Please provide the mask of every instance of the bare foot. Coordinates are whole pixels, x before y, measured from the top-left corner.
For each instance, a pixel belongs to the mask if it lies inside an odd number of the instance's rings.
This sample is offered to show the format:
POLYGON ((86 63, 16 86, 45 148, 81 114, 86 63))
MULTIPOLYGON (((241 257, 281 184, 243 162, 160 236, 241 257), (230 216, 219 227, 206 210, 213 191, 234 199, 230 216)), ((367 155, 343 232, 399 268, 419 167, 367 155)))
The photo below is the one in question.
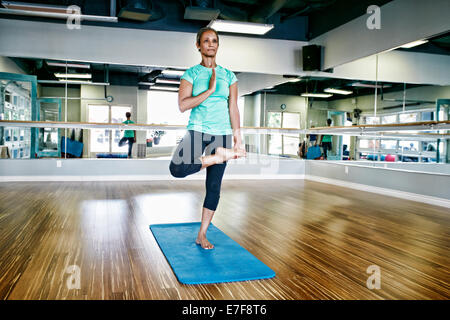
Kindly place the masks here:
POLYGON ((196 244, 201 245, 202 248, 207 250, 215 248, 213 247, 215 246, 211 244, 206 238, 207 237, 202 237, 198 236, 196 240, 196 244))
POLYGON ((245 150, 243 149, 238 149, 232 148, 234 149, 229 149, 221 147, 218 147, 215 153, 222 161, 223 162, 227 161, 231 159, 235 159, 246 156, 245 155, 245 150))

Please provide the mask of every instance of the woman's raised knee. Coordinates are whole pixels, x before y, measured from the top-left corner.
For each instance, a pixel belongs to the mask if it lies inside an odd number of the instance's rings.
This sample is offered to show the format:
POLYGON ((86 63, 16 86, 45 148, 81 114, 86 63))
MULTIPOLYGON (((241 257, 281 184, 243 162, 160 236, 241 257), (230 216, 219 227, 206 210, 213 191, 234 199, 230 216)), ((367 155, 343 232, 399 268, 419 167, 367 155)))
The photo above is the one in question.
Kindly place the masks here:
POLYGON ((184 169, 183 165, 177 165, 172 162, 171 161, 169 168, 171 175, 176 178, 183 178, 187 175, 184 169))

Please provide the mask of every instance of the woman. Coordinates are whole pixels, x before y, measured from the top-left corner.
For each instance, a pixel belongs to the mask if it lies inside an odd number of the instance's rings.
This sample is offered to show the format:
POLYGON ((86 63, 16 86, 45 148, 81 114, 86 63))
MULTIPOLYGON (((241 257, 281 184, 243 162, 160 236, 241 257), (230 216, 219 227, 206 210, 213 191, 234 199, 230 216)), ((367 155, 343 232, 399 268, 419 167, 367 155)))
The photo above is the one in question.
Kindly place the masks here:
POLYGON ((206 168, 206 195, 203 205, 201 225, 196 241, 204 249, 211 249, 215 247, 207 240, 206 233, 219 202, 222 179, 226 166, 227 160, 242 157, 246 155, 241 139, 240 130, 240 117, 237 104, 238 89, 236 76, 230 71, 216 64, 216 55, 219 45, 219 38, 217 32, 211 28, 201 28, 197 34, 196 45, 202 57, 201 63, 188 69, 181 78, 178 100, 180 112, 191 111, 189 122, 187 127, 188 131, 176 149, 170 164, 170 172, 174 177, 182 178, 206 168), (230 148, 232 137, 234 141, 234 147, 230 148))
MULTIPOLYGON (((322 146, 324 155, 324 159, 327 160, 328 155, 328 151, 331 151, 332 149, 332 136, 330 135, 322 135, 321 137, 321 141, 320 145, 322 146)), ((327 119, 327 125, 328 127, 331 126, 332 121, 331 119, 327 119)))

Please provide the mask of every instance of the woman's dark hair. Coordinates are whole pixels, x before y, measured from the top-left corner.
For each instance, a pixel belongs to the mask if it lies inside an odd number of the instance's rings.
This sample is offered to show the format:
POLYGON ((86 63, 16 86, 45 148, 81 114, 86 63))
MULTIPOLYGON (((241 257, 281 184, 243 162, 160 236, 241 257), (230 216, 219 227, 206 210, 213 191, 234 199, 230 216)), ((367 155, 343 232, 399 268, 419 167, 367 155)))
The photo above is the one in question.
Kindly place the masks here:
POLYGON ((216 30, 212 28, 208 27, 203 27, 205 28, 202 28, 198 31, 196 39, 196 43, 200 45, 200 40, 203 34, 204 33, 208 31, 212 31, 216 34, 218 42, 219 42, 219 36, 216 30))
POLYGON ((129 118, 131 117, 131 113, 130 112, 126 112, 126 117, 129 118))

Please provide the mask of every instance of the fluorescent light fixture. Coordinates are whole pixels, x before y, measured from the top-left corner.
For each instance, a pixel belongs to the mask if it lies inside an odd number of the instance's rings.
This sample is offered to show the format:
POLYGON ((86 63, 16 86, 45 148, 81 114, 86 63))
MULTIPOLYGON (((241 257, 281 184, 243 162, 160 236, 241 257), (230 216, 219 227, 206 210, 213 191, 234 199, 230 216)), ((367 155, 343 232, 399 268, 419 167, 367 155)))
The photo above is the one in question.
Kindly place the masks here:
POLYGON ((63 13, 63 14, 67 13, 67 6, 61 6, 51 5, 39 4, 27 3, 11 1, 2 1, 1 3, 5 8, 18 10, 37 11, 42 12, 46 12, 63 13))
POLYGON ((92 83, 92 81, 86 80, 71 80, 59 79, 58 78, 59 82, 66 83, 75 84, 79 84, 92 83))
POLYGON ((179 76, 181 77, 184 73, 186 71, 180 70, 173 70, 167 69, 162 71, 162 74, 166 75, 175 76, 179 76))
POLYGON ((382 85, 366 84, 367 83, 355 82, 357 83, 352 83, 351 86, 355 87, 372 88, 378 88, 378 89, 391 87, 391 85, 384 84, 382 85))
POLYGON ((248 22, 233 21, 223 20, 213 20, 207 25, 219 32, 239 33, 250 34, 254 34, 261 35, 265 34, 272 29, 273 29, 274 25, 272 24, 263 24, 248 22))
POLYGON ((334 95, 330 94, 320 93, 304 93, 300 96, 305 97, 311 97, 324 98, 328 98, 334 95))
POLYGON ((178 80, 162 79, 156 78, 156 83, 175 84, 178 85, 180 84, 180 81, 178 80))
POLYGON ((168 86, 153 86, 149 89, 152 90, 157 90, 172 91, 176 91, 180 90, 176 87, 168 86))
POLYGON ((421 45, 428 42, 428 40, 420 40, 416 41, 406 44, 400 47, 403 48, 410 48, 421 45))
POLYGON ((82 84, 93 85, 108 86, 111 84, 109 83, 95 83, 90 81, 78 80, 67 80, 59 79, 59 81, 57 80, 40 80, 36 81, 39 83, 54 84, 82 84))
MULTIPOLYGON (((14 3, 10 1, 2 1, 2 5, 5 5, 6 9, 0 7, 0 13, 11 14, 21 16, 41 17, 46 18, 58 19, 62 19, 66 20, 74 16, 72 15, 74 14, 66 13, 67 7, 64 7, 64 11, 61 13, 61 8, 56 6, 40 5, 31 4, 25 3, 19 4, 18 2, 14 3)), ((99 16, 95 16, 81 14, 76 16, 80 18, 80 21, 85 20, 93 21, 112 22, 118 22, 118 17, 99 16)))
MULTIPOLYGON (((67 67, 72 68, 80 68, 89 69, 90 67, 90 65, 88 64, 79 64, 69 63, 68 62, 67 67)), ((66 67, 66 64, 61 62, 52 62, 46 61, 47 65, 49 66, 62 67, 66 67)))
POLYGON ((328 88, 324 90, 324 92, 329 93, 339 94, 344 95, 348 95, 353 93, 353 91, 344 90, 332 88, 328 88))
POLYGON ((60 78, 68 78, 85 79, 91 79, 92 77, 92 75, 90 74, 73 74, 67 73, 69 74, 63 73, 54 73, 55 77, 60 78))
POLYGON ((137 84, 142 85, 146 85, 151 86, 156 84, 152 82, 140 82, 137 84))

